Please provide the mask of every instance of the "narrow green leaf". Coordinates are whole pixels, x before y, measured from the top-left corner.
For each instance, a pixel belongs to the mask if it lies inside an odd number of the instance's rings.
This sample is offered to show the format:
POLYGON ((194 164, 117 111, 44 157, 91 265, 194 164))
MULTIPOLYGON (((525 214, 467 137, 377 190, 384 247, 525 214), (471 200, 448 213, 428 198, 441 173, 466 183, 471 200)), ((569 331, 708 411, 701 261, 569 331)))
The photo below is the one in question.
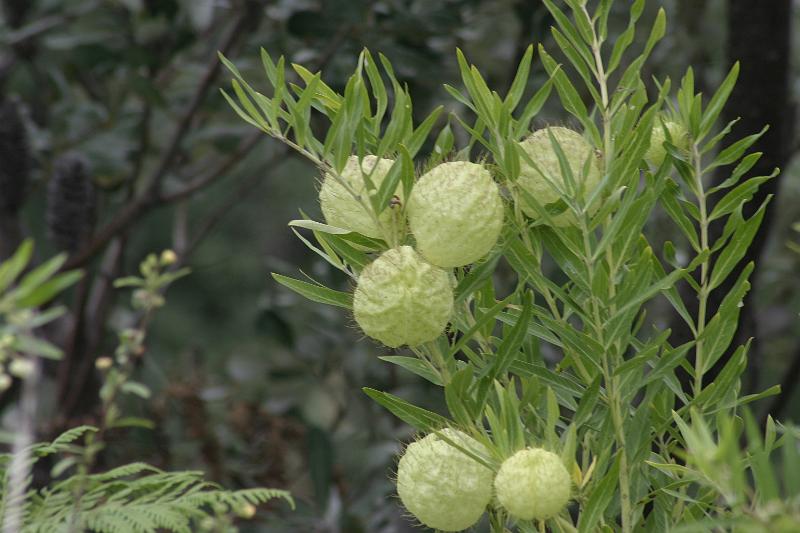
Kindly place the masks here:
POLYGON ((33 241, 27 238, 16 250, 13 256, 0 264, 0 295, 4 291, 11 285, 27 266, 32 256, 33 250, 33 241))
POLYGON ((508 105, 509 112, 513 112, 521 99, 527 85, 533 56, 533 45, 529 45, 526 50, 519 64, 513 81, 505 99, 508 105))
POLYGON ((715 220, 732 212, 751 200, 762 184, 773 178, 778 174, 777 168, 771 175, 751 178, 742 183, 724 196, 714 207, 709 217, 709 221, 715 220))
POLYGON ((714 264, 709 284, 711 290, 717 287, 726 279, 728 275, 745 255, 757 232, 763 219, 770 198, 766 199, 757 212, 737 229, 731 239, 731 243, 722 251, 714 264))
POLYGON ((352 309, 352 294, 337 291, 320 285, 316 285, 273 273, 272 277, 279 283, 310 300, 320 303, 341 307, 347 309, 352 309))
POLYGON ((399 366, 417 375, 438 386, 444 386, 438 373, 430 364, 415 357, 399 356, 380 356, 379 359, 399 366))
POLYGON ((770 127, 766 125, 760 132, 749 136, 738 141, 720 152, 712 164, 707 167, 704 171, 704 174, 717 167, 729 165, 739 160, 743 153, 753 145, 770 127))
POLYGON ((700 133, 698 138, 698 142, 702 140, 711 131, 726 103, 737 81, 740 69, 740 65, 738 60, 733 66, 724 80, 710 101, 704 113, 700 126, 700 133))
POLYGON ((589 498, 582 510, 578 523, 578 533, 589 533, 597 531, 598 524, 603 517, 606 510, 614 497, 619 481, 619 474, 620 454, 625 452, 622 450, 617 452, 617 456, 614 462, 602 478, 593 489, 590 494, 589 498))
POLYGON ((396 416, 416 429, 423 432, 428 433, 441 429, 449 425, 449 420, 437 414, 414 405, 394 395, 366 387, 361 389, 371 398, 394 414, 396 416))
POLYGON ((530 293, 526 292, 523 298, 522 305, 522 311, 516 323, 504 337, 498 349, 496 357, 491 369, 492 380, 506 372, 516 358, 522 344, 525 339, 532 314, 532 298, 530 293))

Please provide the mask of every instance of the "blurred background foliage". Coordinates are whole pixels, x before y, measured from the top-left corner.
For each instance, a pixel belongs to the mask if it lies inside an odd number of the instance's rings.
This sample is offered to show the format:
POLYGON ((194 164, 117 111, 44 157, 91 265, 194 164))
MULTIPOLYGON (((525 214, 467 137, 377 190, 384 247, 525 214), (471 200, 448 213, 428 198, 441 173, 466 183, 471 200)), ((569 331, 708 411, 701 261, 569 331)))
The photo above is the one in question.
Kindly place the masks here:
MULTIPOLYGON (((24 236, 34 236, 40 260, 61 249, 70 252, 70 266, 88 268, 88 276, 68 297, 72 315, 47 334, 68 353, 65 361, 48 369, 48 386, 43 388, 42 438, 75 424, 93 420, 97 382, 92 361, 114 347, 114 327, 131 320, 109 280, 132 271, 148 251, 171 248, 194 273, 173 286, 141 361, 141 376, 155 391, 148 403, 131 407, 155 421, 158 429, 119 433, 104 461, 107 466, 139 458, 166 469, 196 468, 232 488, 260 485, 290 489, 300 505, 296 513, 262 512, 249 527, 259 531, 413 531, 394 500, 391 472, 402 442, 414 438, 411 430, 374 404, 359 390, 363 385, 385 390, 440 411, 442 400, 431 386, 376 359, 387 350, 362 339, 351 320, 279 288, 268 272, 292 273, 298 266, 330 286, 348 287, 348 280, 307 253, 286 225, 301 209, 318 218, 316 170, 247 126, 229 109, 217 89, 228 82, 220 71, 216 51, 223 50, 251 80, 263 77, 258 48, 324 72, 325 82, 340 91, 363 46, 386 55, 410 90, 419 117, 440 103, 458 113, 441 84, 459 85, 453 49, 458 46, 501 94, 507 87, 528 42, 550 42, 550 20, 539 0, 3 0, 0 24, 0 254, 5 258, 24 236)), ((789 0, 753 3, 741 0, 652 0, 648 7, 650 17, 662 3, 671 19, 668 36, 657 50, 648 75, 677 78, 693 63, 699 87, 714 88, 736 56, 744 54, 738 113, 774 126, 764 143, 766 165, 783 167, 779 194, 753 253, 761 256, 750 314, 743 319, 742 336, 759 335, 747 385, 752 391, 783 382, 783 399, 761 408, 784 420, 800 420, 800 394, 793 394, 800 370, 800 285, 797 278, 799 256, 789 250, 800 194, 799 168, 792 164, 794 111, 800 78, 789 36, 798 12, 789 0)), ((538 124, 569 122, 551 101, 538 124)), ((619 1, 612 31, 624 30, 626 2, 619 1)), ((655 219, 650 230, 657 240, 676 239, 660 223, 655 219)), ((545 75, 541 66, 532 72, 531 88, 541 85, 545 75)), ((654 309, 666 327, 673 321, 665 309, 654 309)), ((4 407, 15 397, 13 388, 2 396, 4 407)), ((454 126, 457 145, 464 135, 454 126)))

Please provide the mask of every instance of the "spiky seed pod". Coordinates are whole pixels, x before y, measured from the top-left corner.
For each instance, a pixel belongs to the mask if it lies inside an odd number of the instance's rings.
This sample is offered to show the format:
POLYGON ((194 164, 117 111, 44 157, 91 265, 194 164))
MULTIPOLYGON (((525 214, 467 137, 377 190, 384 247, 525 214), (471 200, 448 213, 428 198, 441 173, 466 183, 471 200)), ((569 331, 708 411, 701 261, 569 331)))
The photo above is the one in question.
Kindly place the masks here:
POLYGON ((23 202, 27 186, 30 163, 27 138, 25 127, 16 104, 7 100, 0 104, 0 211, 10 214, 18 211, 23 202))
POLYGON ((690 141, 688 133, 682 124, 671 121, 664 122, 663 126, 660 121, 653 127, 651 138, 650 146, 645 155, 645 161, 653 168, 657 168, 661 166, 667 154, 664 144, 667 138, 664 127, 668 130, 672 144, 680 151, 685 152, 689 150, 690 146, 690 141))
MULTIPOLYGON (((560 199, 558 192, 549 184, 548 179, 554 182, 564 191, 568 191, 556 151, 551 142, 550 135, 551 132, 563 152, 579 191, 582 190, 584 200, 597 187, 602 177, 600 161, 592 145, 577 132, 563 127, 551 127, 538 130, 519 144, 546 177, 524 159, 520 159, 520 174, 518 180, 519 185, 545 207, 556 202, 560 199), (584 168, 588 160, 588 171, 584 176, 584 168)), ((567 226, 575 223, 575 218, 572 212, 568 210, 551 217, 555 226, 567 226)), ((523 198, 521 206, 524 213, 534 219, 540 218, 539 211, 523 198)))
MULTIPOLYGON (((461 531, 471 526, 479 520, 491 499, 493 472, 435 434, 431 434, 407 447, 398 464, 397 477, 398 494, 404 506, 425 526, 443 531, 461 531)), ((467 435, 454 429, 444 429, 441 433, 460 446, 479 455, 488 455, 486 447, 467 435)))
POLYGON ((543 449, 529 448, 517 452, 502 463, 494 482, 496 496, 498 501, 513 517, 523 520, 544 520, 557 515, 566 505, 570 498, 571 484, 569 473, 558 455, 543 449))
POLYGON ((406 345, 414 346, 436 339, 443 331, 452 314, 453 304, 453 294, 448 273, 444 270, 428 263, 411 246, 402 246, 385 252, 362 271, 355 290, 353 308, 356 321, 367 335, 390 347, 406 345))
MULTIPOLYGON (((371 214, 336 177, 328 173, 323 178, 319 194, 321 208, 326 221, 330 225, 357 232, 368 237, 383 238, 383 233, 371 214)), ((340 176, 357 195, 361 196, 368 207, 369 201, 364 175, 368 176, 375 187, 378 189, 395 161, 378 157, 368 154, 363 159, 360 167, 358 156, 350 156, 340 176)), ((387 206, 379 215, 380 224, 388 227, 391 223, 392 209, 387 206)), ((403 195, 402 186, 398 185, 395 194, 402 200, 403 195)))
POLYGON ((50 237, 57 248, 71 253, 79 249, 90 236, 94 221, 95 195, 94 187, 89 175, 88 165, 82 157, 72 154, 61 156, 55 163, 54 172, 47 187, 47 204, 46 219, 50 237))
POLYGON ((495 245, 502 229, 504 216, 503 202, 497 185, 489 172, 481 164, 459 161, 442 163, 423 175, 415 185, 408 202, 407 213, 410 228, 416 239, 417 248, 422 256, 435 265, 445 268, 450 268, 470 264, 485 256, 495 245))

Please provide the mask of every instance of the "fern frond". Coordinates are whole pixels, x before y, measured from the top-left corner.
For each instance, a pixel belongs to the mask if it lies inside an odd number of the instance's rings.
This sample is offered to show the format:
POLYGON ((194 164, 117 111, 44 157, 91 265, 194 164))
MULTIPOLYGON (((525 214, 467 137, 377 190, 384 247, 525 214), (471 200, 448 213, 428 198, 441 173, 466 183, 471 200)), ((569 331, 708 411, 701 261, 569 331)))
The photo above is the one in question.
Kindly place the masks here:
POLYGON ((273 499, 283 499, 294 510, 294 502, 289 493, 283 490, 258 488, 228 491, 203 480, 201 471, 166 472, 145 463, 131 463, 106 472, 83 477, 75 476, 29 496, 24 533, 64 530, 73 521, 80 529, 106 533, 153 533, 157 531, 192 532, 194 523, 205 518, 234 513, 248 505, 259 505, 273 499), (75 497, 78 484, 85 489, 77 502, 75 497))

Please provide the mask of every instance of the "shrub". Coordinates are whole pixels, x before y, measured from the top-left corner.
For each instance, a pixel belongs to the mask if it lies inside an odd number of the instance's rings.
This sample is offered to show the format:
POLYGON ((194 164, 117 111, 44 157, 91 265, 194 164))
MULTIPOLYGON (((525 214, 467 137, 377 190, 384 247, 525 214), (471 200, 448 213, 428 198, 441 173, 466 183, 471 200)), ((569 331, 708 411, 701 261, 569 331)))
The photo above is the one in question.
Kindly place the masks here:
MULTIPOLYGON (((726 527, 743 517, 746 508, 765 508, 779 499, 779 491, 765 486, 766 458, 779 441, 770 437, 758 456, 744 455, 727 467, 737 480, 752 472, 758 489, 748 503, 725 496, 725 487, 692 461, 707 461, 702 444, 724 434, 728 445, 746 404, 778 392, 775 388, 747 397, 740 396, 739 379, 746 366, 748 345, 732 346, 741 303, 749 288, 753 264, 739 265, 767 209, 767 201, 746 218, 743 209, 760 185, 775 175, 747 177, 761 154, 747 152, 764 131, 729 141, 733 125, 717 122, 737 79, 736 64, 709 100, 696 92, 691 68, 674 91, 671 80, 643 81, 642 67, 665 32, 666 13, 659 9, 641 51, 632 50, 645 1, 631 2, 629 27, 612 43, 608 39, 608 20, 613 1, 565 0, 566 8, 544 0, 556 23, 552 31, 565 63, 561 64, 540 45, 537 55, 549 78, 541 87, 527 87, 535 48, 529 46, 505 97, 489 87, 478 69, 457 50, 463 88, 444 87, 469 115, 450 114, 469 141, 448 155, 450 124, 431 142, 442 108, 415 123, 409 95, 386 58, 363 51, 342 95, 324 83, 322 75, 293 64, 299 83, 287 85, 283 57, 275 62, 265 50, 261 55, 273 93, 258 93, 224 57, 234 77, 228 102, 245 121, 292 147, 344 186, 350 182, 349 161, 371 157, 394 160, 380 181, 365 179, 350 192, 373 221, 391 209, 393 230, 376 235, 304 219, 291 224, 312 231, 319 244, 312 249, 360 285, 400 247, 404 256, 391 260, 395 277, 370 298, 403 304, 382 307, 379 323, 360 321, 366 333, 392 347, 412 343, 405 355, 386 359, 442 387, 450 415, 433 413, 386 392, 365 388, 367 394, 428 437, 456 429, 487 448, 486 465, 498 475, 498 500, 484 507, 493 531, 663 531, 680 528, 726 527), (465 217, 451 198, 428 199, 429 188, 446 190, 444 179, 468 180, 476 163, 484 166, 501 192, 505 211, 498 244, 488 247, 491 207, 465 217), (529 456, 541 447, 561 458, 544 469, 559 480, 526 481, 509 497, 502 463, 529 456), (453 309, 447 327, 424 313, 421 295, 441 285, 420 274, 437 268, 424 260, 449 269, 454 279, 453 309), (554 92, 575 126, 530 131, 533 120, 554 92), (460 244, 451 250, 456 237, 434 244, 414 196, 423 189, 430 215, 449 214, 434 224, 456 226, 460 244), (657 300, 672 307, 690 336, 684 341, 648 317, 647 306, 657 300), (662 209, 668 215, 681 239, 658 246, 647 225, 653 213, 662 209), (429 174, 417 179, 416 169, 427 160, 437 164, 445 156, 457 176, 429 174), (382 324, 388 329, 437 330, 412 340, 373 335, 382 324), (525 490, 535 494, 553 482, 552 505, 519 501, 525 490), (511 290, 496 281, 495 270, 504 263, 517 275, 511 290), (712 188, 710 173, 726 171, 730 177, 712 188), (709 308, 709 296, 727 290, 718 309, 709 308), (559 463, 569 475, 571 504, 564 506, 566 481, 559 463), (720 237, 712 239, 711 224, 725 226, 720 237), (706 376, 718 364, 722 369, 713 381, 706 376), (415 246, 424 258, 408 261, 415 246), (688 423, 704 428, 697 439, 688 423)), ((275 274, 275 280, 317 302, 353 309, 351 293, 275 274)), ((750 524, 767 529, 774 517, 768 513, 749 513, 750 524)), ((402 501, 415 501, 402 484, 402 501)), ((451 453, 470 454, 457 445, 451 453)), ((451 505, 444 492, 441 506, 451 505)))

